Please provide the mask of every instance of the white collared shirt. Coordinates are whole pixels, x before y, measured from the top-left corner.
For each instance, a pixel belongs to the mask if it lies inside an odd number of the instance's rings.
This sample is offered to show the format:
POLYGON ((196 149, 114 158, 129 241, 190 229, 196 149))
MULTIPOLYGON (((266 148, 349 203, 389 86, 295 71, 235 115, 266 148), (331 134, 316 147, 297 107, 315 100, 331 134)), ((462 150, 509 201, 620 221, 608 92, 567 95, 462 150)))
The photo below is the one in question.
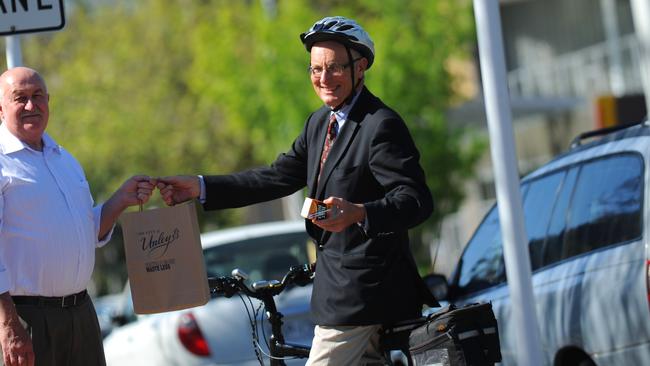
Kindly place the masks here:
POLYGON ((338 110, 334 111, 330 112, 336 115, 336 117, 338 125, 339 132, 345 123, 348 117, 349 113, 356 102, 361 92, 362 88, 359 88, 359 89, 349 104, 347 104, 338 110))
POLYGON ((93 201, 84 172, 77 160, 46 134, 42 135, 43 151, 33 150, 9 132, 3 123, 0 127, 0 294, 8 291, 13 295, 65 296, 85 290, 93 272, 95 257, 95 248, 105 244, 110 238, 110 233, 100 242, 98 236, 102 205, 93 208, 93 201))

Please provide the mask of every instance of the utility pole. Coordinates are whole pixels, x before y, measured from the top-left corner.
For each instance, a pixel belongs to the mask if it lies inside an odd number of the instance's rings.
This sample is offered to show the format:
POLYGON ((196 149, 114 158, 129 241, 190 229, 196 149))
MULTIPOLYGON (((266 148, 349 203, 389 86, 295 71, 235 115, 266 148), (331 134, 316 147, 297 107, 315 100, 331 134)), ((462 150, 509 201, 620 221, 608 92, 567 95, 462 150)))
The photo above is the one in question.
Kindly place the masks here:
POLYGON ((473 0, 479 47, 479 54, 492 159, 494 168, 498 210, 503 238, 504 254, 508 288, 511 300, 511 321, 515 330, 517 349, 517 365, 541 366, 542 357, 540 337, 532 288, 532 274, 528 249, 528 242, 523 219, 523 213, 510 106, 510 100, 508 92, 500 16, 497 0, 473 0))

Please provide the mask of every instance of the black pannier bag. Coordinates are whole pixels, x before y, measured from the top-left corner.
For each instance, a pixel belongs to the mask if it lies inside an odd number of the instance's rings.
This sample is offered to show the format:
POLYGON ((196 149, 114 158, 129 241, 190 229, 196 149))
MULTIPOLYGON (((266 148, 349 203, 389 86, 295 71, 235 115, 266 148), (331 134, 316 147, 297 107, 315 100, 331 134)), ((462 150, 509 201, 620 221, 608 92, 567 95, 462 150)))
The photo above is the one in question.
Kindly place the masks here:
POLYGON ((391 327, 385 327, 382 336, 382 344, 385 349, 400 349, 409 357, 409 365, 421 366, 425 365, 438 366, 479 366, 492 365, 496 362, 501 362, 501 356, 497 322, 490 303, 477 303, 458 307, 452 304, 422 319, 398 324, 391 327))

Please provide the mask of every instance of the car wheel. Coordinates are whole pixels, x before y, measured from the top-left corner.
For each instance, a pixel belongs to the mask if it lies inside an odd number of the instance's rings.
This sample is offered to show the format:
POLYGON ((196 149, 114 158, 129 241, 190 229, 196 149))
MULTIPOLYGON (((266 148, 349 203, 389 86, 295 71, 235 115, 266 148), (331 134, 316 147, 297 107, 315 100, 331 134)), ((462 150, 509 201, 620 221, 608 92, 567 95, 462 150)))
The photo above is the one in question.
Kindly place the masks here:
POLYGON ((579 361, 577 365, 580 366, 598 366, 590 359, 587 359, 579 361))

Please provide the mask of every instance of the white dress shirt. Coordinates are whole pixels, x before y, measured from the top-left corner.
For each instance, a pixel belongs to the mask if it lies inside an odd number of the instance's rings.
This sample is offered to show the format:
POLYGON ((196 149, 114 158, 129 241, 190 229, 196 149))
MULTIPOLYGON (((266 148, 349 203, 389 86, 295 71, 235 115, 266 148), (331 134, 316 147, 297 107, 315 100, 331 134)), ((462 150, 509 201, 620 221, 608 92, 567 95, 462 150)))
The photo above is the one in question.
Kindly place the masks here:
POLYGON ((361 88, 360 88, 352 99, 350 103, 345 105, 338 110, 336 111, 332 111, 332 113, 336 115, 337 122, 339 127, 339 132, 345 123, 348 117, 348 115, 352 108, 355 104, 360 94, 361 88))
POLYGON ((8 291, 13 295, 65 296, 84 290, 90 280, 95 260, 95 249, 110 240, 111 232, 100 242, 98 238, 102 205, 93 208, 93 201, 84 172, 77 160, 46 134, 43 135, 43 152, 34 150, 10 133, 3 123, 0 128, 0 294, 8 291))

